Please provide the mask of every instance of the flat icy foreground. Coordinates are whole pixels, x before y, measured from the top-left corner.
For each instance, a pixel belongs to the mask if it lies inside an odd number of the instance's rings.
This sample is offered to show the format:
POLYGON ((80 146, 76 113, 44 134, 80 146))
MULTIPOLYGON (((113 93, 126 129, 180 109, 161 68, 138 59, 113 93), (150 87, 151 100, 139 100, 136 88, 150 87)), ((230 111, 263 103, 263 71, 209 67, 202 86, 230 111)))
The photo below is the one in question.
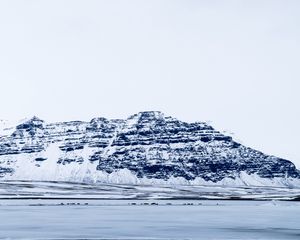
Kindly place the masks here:
POLYGON ((26 205, 27 200, 15 200, 14 205, 7 204, 9 200, 2 200, 0 208, 1 223, 0 228, 0 239, 134 239, 188 239, 192 240, 207 239, 300 239, 300 202, 248 201, 196 201, 192 202, 176 201, 157 201, 155 206, 149 202, 135 201, 136 206, 127 200, 107 201, 90 200, 83 202, 79 200, 80 205, 69 205, 65 201, 63 206, 56 200, 34 201, 30 203, 42 203, 42 205, 26 205))
POLYGON ((300 239, 300 201, 300 189, 283 187, 237 187, 231 186, 157 185, 92 184, 58 182, 43 182, 5 181, 0 183, 0 239, 97 239, 138 240, 142 239, 161 240, 232 239, 300 239))
POLYGON ((80 183, 58 182, 43 182, 21 181, 2 181, 0 184, 0 200, 11 199, 95 199, 118 200, 122 199, 133 200, 161 200, 165 199, 172 200, 184 199, 195 200, 209 200, 213 199, 218 200, 291 200, 300 200, 300 188, 277 187, 269 186, 260 187, 254 186, 229 186, 207 185, 143 185, 109 184, 88 184, 80 183))

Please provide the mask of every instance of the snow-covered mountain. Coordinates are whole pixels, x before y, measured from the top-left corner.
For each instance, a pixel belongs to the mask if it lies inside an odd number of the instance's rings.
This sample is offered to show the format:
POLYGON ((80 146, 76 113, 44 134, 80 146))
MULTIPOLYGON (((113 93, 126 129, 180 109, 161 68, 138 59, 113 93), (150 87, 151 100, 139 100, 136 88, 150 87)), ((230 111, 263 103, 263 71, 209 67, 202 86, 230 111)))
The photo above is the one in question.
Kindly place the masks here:
POLYGON ((268 155, 242 145, 235 141, 229 136, 222 134, 204 122, 190 123, 183 122, 171 117, 166 117, 163 113, 150 111, 137 113, 125 120, 110 120, 103 118, 94 118, 90 122, 76 121, 53 123, 46 123, 36 116, 13 127, 7 128, 4 120, 0 126, 0 179, 7 180, 33 180, 118 183, 135 184, 198 184, 243 185, 300 186, 300 172, 293 163, 287 160, 268 155))

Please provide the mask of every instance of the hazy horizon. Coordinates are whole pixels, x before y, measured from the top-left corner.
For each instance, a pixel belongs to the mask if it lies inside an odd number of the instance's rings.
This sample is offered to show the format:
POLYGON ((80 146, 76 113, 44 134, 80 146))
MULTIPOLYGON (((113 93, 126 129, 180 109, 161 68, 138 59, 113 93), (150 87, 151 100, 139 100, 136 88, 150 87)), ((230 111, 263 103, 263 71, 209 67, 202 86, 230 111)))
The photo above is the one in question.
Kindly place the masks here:
POLYGON ((94 1, 69 0, 38 1, 34 0, 20 1, 11 1, 5 0, 0 2, 0 65, 1 101, 0 119, 16 120, 35 115, 49 122, 75 120, 89 120, 95 117, 124 118, 141 111, 156 110, 186 122, 207 121, 218 130, 233 132, 235 139, 245 145, 279 157, 291 160, 300 168, 299 136, 300 130, 299 60, 300 56, 300 17, 299 13, 300 2, 295 0, 213 1, 176 0, 156 1, 94 1))

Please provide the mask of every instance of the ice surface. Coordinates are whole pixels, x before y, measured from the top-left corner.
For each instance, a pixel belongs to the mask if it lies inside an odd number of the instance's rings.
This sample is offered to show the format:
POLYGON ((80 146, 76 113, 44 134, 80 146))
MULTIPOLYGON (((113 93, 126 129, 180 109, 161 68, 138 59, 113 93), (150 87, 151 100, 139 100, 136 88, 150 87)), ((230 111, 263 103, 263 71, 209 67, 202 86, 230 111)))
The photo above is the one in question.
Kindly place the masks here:
POLYGON ((270 201, 266 202, 248 201, 194 201, 192 205, 183 205, 181 201, 159 201, 157 205, 146 205, 141 201, 137 201, 135 205, 128 205, 127 201, 122 200, 111 202, 92 204, 90 200, 88 205, 53 205, 47 200, 49 205, 34 205, 0 206, 1 221, 0 226, 0 239, 128 239, 174 239, 188 239, 192 240, 201 239, 299 239, 300 235, 300 202, 278 202, 270 201))
POLYGON ((0 183, 0 239, 87 239, 150 240, 217 239, 300 239, 300 202, 294 201, 280 201, 284 199, 291 200, 299 200, 300 190, 296 188, 262 187, 241 187, 207 186, 126 185, 114 184, 84 184, 64 182, 43 182, 5 181, 0 183), (268 201, 236 201, 220 200, 223 199, 255 199, 268 201))

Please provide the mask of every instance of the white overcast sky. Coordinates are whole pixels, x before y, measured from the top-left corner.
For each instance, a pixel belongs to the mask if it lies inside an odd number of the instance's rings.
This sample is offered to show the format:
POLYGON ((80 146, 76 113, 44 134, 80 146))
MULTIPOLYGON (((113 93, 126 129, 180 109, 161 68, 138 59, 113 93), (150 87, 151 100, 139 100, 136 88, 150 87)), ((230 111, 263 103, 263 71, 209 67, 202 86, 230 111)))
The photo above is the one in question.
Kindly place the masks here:
POLYGON ((36 115, 47 121, 78 120, 88 120, 97 116, 103 116, 109 118, 123 118, 142 110, 158 110, 188 122, 210 120, 215 129, 235 132, 234 136, 244 144, 274 155, 293 160, 300 168, 300 93, 300 1, 283 0, 219 1, 215 0, 125 1, 58 0, 40 1, 0 0, 0 119, 16 119, 36 115))

